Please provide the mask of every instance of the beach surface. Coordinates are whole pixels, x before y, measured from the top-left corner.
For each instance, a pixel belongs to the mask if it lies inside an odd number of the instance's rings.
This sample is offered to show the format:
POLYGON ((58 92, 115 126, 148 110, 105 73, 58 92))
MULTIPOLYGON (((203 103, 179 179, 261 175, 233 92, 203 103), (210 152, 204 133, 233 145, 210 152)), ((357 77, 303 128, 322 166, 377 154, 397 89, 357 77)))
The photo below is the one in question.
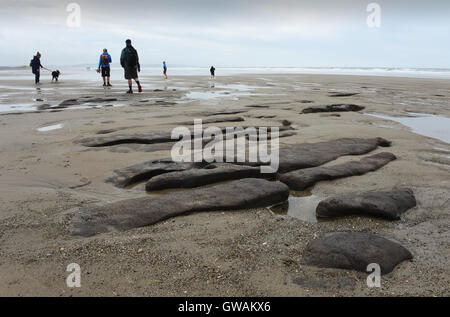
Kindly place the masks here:
MULTIPOLYGON (((160 76, 140 75, 144 92, 126 96, 126 83, 119 74, 112 78, 113 89, 103 89, 100 78, 83 80, 82 75, 65 78, 64 71, 58 83, 51 83, 48 75, 41 77, 42 84, 36 88, 31 74, 19 75, 1 72, 0 84, 0 296, 449 296, 450 158, 449 132, 450 104, 450 79, 330 75, 271 74, 219 76, 213 82, 206 76, 170 76, 166 81, 160 76), (363 175, 318 182, 303 192, 291 192, 289 212, 276 212, 268 207, 229 211, 195 212, 167 219, 152 225, 121 231, 113 230, 88 237, 76 236, 69 231, 65 217, 74 210, 95 206, 103 206, 127 199, 148 197, 143 181, 121 189, 108 181, 118 170, 148 161, 169 158, 171 147, 166 144, 119 144, 89 148, 78 141, 82 139, 120 135, 137 135, 162 131, 169 133, 177 126, 186 126, 195 119, 219 118, 240 117, 243 121, 206 123, 204 127, 289 126, 289 133, 280 138, 280 147, 296 144, 329 141, 340 138, 382 138, 392 142, 391 147, 374 149, 370 155, 388 151, 398 158, 377 170, 363 175), (310 242, 328 233, 339 231, 353 231, 373 233, 398 242, 412 253, 414 259, 400 263, 391 273, 381 276, 381 288, 368 288, 366 280, 369 273, 343 269, 317 267, 303 263, 304 252, 310 242), (395 221, 361 216, 352 216, 321 220, 309 214, 311 201, 320 201, 328 197, 408 186, 413 191, 418 204, 395 221), (365 107, 362 111, 303 113, 305 108, 333 104, 352 104, 365 107), (81 266, 81 288, 67 288, 66 268, 72 262, 81 266), (304 206, 293 201, 296 197, 309 199, 304 206)), ((366 155, 340 156, 324 166, 362 159, 366 155)), ((165 195, 171 190, 150 194, 165 195)))

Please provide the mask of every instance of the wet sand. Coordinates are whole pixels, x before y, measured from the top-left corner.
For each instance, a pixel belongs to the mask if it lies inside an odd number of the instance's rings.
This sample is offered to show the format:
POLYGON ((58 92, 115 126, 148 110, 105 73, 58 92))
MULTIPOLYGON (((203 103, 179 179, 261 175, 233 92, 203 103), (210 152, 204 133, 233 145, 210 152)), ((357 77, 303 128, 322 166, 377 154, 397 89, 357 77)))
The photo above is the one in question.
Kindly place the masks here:
MULTIPOLYGON (((0 110, 9 110, 0 114, 0 200, 0 296, 335 296, 449 296, 449 251, 450 144, 418 134, 400 123, 366 114, 400 117, 428 115, 450 118, 450 80, 351 76, 303 75, 237 75, 215 78, 214 87, 207 77, 193 76, 170 77, 166 82, 158 77, 142 76, 144 94, 125 95, 126 82, 113 79, 114 88, 105 90, 100 85, 76 80, 51 84, 47 79, 36 91, 31 75, 28 81, 2 78, 0 82, 0 110), (96 136, 99 130, 118 129, 113 134, 170 131, 180 123, 206 117, 209 113, 224 110, 245 110, 238 115, 246 121, 214 123, 204 126, 279 126, 283 120, 289 120, 296 129, 294 135, 280 139, 280 145, 297 143, 326 141, 343 137, 382 137, 393 142, 388 151, 398 156, 397 160, 374 172, 365 175, 320 182, 308 191, 317 199, 341 194, 403 186, 413 188, 419 205, 405 213, 399 222, 363 217, 349 217, 324 221, 303 221, 311 215, 298 218, 273 212, 268 208, 230 212, 196 213, 171 219, 155 225, 121 232, 110 232, 87 238, 73 237, 65 231, 64 214, 74 208, 107 203, 145 195, 144 184, 122 190, 105 181, 117 169, 154 159, 170 157, 170 149, 147 151, 145 146, 129 147, 125 145, 97 148, 87 148, 73 142, 82 138, 96 136), (346 270, 318 268, 301 264, 302 254, 308 242, 331 231, 367 231, 397 240, 414 254, 414 259, 400 264, 393 272, 382 277, 382 288, 367 288, 367 274, 346 270), (305 107, 349 102, 366 107, 362 112, 341 112, 339 117, 324 113, 300 114, 305 107), (67 264, 78 263, 82 271, 81 288, 69 289, 65 284, 67 264), (54 109, 64 100, 89 97, 110 98, 109 102, 90 103, 54 109), (335 93, 358 93, 348 97, 331 97, 335 93)), ((340 158, 325 165, 332 165, 362 158, 354 156, 340 158)))

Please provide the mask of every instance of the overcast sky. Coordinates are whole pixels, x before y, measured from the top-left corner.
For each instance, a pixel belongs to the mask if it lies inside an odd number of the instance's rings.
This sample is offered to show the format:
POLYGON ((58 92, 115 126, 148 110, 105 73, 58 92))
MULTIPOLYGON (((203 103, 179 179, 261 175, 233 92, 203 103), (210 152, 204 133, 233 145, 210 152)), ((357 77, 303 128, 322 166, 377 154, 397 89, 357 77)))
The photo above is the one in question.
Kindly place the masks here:
POLYGON ((117 65, 125 39, 130 38, 139 53, 142 65, 153 65, 165 60, 171 65, 200 66, 250 66, 323 67, 333 66, 356 67, 427 67, 450 68, 450 0, 380 0, 376 1, 352 0, 317 0, 311 1, 295 0, 145 0, 79 0, 75 1, 53 0, 0 0, 0 66, 26 65, 38 49, 42 54, 43 65, 96 64, 102 49, 107 47, 117 65), (381 28, 371 28, 366 24, 367 15, 366 6, 372 2, 377 2, 381 7, 381 28), (67 5, 71 2, 79 3, 81 10, 81 27, 70 28, 67 24, 67 5))

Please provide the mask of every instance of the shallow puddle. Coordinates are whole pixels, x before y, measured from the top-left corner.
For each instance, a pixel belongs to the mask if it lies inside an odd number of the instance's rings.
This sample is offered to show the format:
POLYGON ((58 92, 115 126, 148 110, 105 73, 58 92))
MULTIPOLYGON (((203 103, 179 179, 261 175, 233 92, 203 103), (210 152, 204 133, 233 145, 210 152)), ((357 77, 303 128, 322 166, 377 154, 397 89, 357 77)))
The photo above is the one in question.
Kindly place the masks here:
POLYGON ((53 131, 51 130, 61 129, 63 126, 63 124, 54 124, 56 125, 45 126, 37 129, 37 131, 42 132, 53 131))
POLYGON ((276 214, 289 216, 303 221, 308 222, 317 223, 316 212, 317 205, 323 199, 313 195, 309 192, 304 193, 291 193, 287 201, 281 204, 277 205, 271 207, 270 210, 276 214))
POLYGON ((227 96, 226 94, 221 94, 213 92, 190 92, 185 96, 189 99, 203 99, 205 100, 210 99, 227 96))
POLYGON ((227 85, 215 85, 216 88, 227 89, 242 91, 251 91, 257 89, 267 89, 272 87, 254 86, 242 84, 229 84, 227 85))
POLYGON ((415 133, 429 137, 438 139, 447 143, 450 143, 450 118, 445 117, 441 116, 424 114, 418 114, 414 113, 412 117, 393 117, 384 115, 372 114, 367 114, 375 117, 397 122, 402 124, 408 127, 415 133))

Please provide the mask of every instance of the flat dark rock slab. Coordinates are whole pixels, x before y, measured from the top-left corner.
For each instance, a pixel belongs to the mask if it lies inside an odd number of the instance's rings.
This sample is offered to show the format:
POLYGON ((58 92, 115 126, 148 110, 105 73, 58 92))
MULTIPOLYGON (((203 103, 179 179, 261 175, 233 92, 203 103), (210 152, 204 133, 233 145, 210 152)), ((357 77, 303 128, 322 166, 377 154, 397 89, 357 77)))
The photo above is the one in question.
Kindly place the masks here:
MULTIPOLYGON (((362 155, 374 150, 379 146, 389 146, 390 142, 381 138, 364 139, 356 138, 346 138, 329 141, 314 143, 304 143, 291 145, 280 149, 279 157, 280 161, 278 172, 284 173, 305 168, 316 167, 345 155, 362 155)), ((202 167, 208 164, 204 162, 198 163, 175 163, 169 158, 162 160, 153 160, 114 171, 115 175, 107 180, 119 187, 126 187, 142 181, 148 180, 155 176, 165 173, 177 171, 182 171, 195 167, 202 167)), ((93 146, 100 146, 97 144, 109 144, 103 141, 109 141, 111 145, 125 144, 116 141, 125 139, 119 137, 117 139, 113 137, 109 140, 108 137, 83 139, 77 142, 93 146), (99 138, 102 142, 98 142, 99 138)), ((242 165, 246 165, 256 167, 262 164, 259 162, 247 162, 239 163, 235 162, 231 164, 242 165)), ((291 134, 286 135, 279 135, 287 137, 291 134)))
POLYGON ((333 104, 331 105, 317 106, 305 108, 305 109, 301 112, 305 114, 309 113, 330 112, 347 112, 352 111, 354 112, 363 110, 365 107, 353 104, 333 104))
POLYGON ((348 97, 360 94, 358 93, 331 93, 330 92, 329 97, 348 97))
MULTIPOLYGON (((166 143, 144 144, 123 144, 115 146, 108 147, 108 151, 114 153, 122 153, 141 152, 145 152, 149 153, 159 151, 170 151, 173 146, 174 146, 175 142, 171 143, 166 143)), ((92 148, 89 149, 92 150, 92 148)), ((100 148, 95 148, 98 149, 100 148)))
POLYGON ((399 220, 402 214, 416 205, 416 200, 413 191, 408 188, 399 188, 388 191, 373 191, 360 194, 353 194, 337 197, 332 197, 321 201, 317 207, 316 212, 316 217, 335 217, 353 215, 363 215, 399 220))
POLYGON ((78 105, 81 103, 76 99, 68 99, 63 101, 58 105, 61 106, 67 106, 78 105))
MULTIPOLYGON (((88 147, 105 147, 126 144, 145 144, 168 143, 179 141, 176 139, 172 139, 170 131, 153 131, 146 133, 122 134, 118 134, 107 136, 99 136, 80 139, 73 142, 88 147)), ((227 135, 227 128, 223 127, 221 131, 224 136, 230 135, 241 136, 245 135, 245 130, 249 127, 238 127, 243 129, 239 130, 227 135)), ((280 132, 294 129, 289 126, 277 127, 280 132)), ((203 131, 196 132, 191 130, 191 137, 195 137, 194 132, 200 137, 203 133, 203 131)), ((107 134, 111 132, 120 131, 117 129, 113 130, 99 131, 107 134)), ((211 138, 203 138, 203 143, 208 143, 213 139, 211 138)), ((271 131, 272 127, 267 127, 269 133, 271 131)), ((205 123, 217 122, 208 120, 205 123)), ((236 121, 241 121, 240 119, 236 119, 236 121)), ((121 128, 122 130, 128 128, 121 128)))
POLYGON ((52 106, 49 104, 42 104, 37 106, 37 110, 47 110, 52 109, 52 106))
POLYGON ((77 99, 69 99, 62 101, 58 106, 62 108, 75 105, 80 105, 86 103, 99 103, 108 102, 117 101, 117 98, 96 98, 87 97, 83 98, 80 98, 83 100, 77 99))
POLYGON ((269 105, 260 105, 254 104, 256 105, 248 105, 244 107, 255 108, 268 108, 271 106, 269 105))
POLYGON ((275 115, 256 115, 258 116, 254 116, 254 118, 263 119, 275 118, 277 116, 275 115))
POLYGON ((88 147, 101 147, 132 143, 137 144, 149 144, 171 142, 177 141, 170 138, 172 133, 163 131, 157 131, 144 134, 118 134, 109 136, 105 136, 86 138, 79 140, 73 142, 88 147))
POLYGON ((98 233, 114 230, 124 230, 151 225, 169 218, 192 212, 201 212, 223 210, 235 210, 270 206, 285 201, 289 195, 289 188, 281 182, 273 182, 261 179, 248 178, 204 188, 200 188, 174 192, 166 194, 126 200, 121 201, 104 206, 81 209, 71 214, 70 227, 72 235, 87 236, 92 236, 98 233))
POLYGON ((146 185, 146 190, 149 191, 159 190, 173 188, 192 188, 223 181, 240 179, 245 178, 265 178, 274 177, 274 174, 262 174, 259 167, 242 166, 224 163, 213 163, 215 164, 210 164, 201 169, 195 168, 187 170, 161 174, 150 179, 150 180, 146 185))
POLYGON ((320 181, 329 180, 346 177, 366 174, 366 173, 377 170, 390 162, 396 159, 395 155, 387 152, 384 152, 365 157, 359 161, 352 161, 337 165, 325 167, 316 167, 293 171, 282 175, 280 181, 288 185, 291 190, 303 190, 311 186, 320 181))
POLYGON ((366 272, 368 264, 375 263, 380 264, 381 274, 386 274, 391 272, 401 261, 412 259, 412 254, 404 247, 397 243, 377 235, 369 233, 357 232, 336 232, 325 235, 325 237, 310 242, 304 254, 304 259, 307 264, 320 267, 348 269, 366 272))
POLYGON ((123 127, 108 129, 100 130, 95 133, 98 134, 108 134, 124 130, 129 129, 136 128, 140 128, 145 126, 126 126, 128 127, 123 127))
POLYGON ((248 112, 248 111, 243 109, 241 110, 224 110, 215 112, 205 113, 206 116, 225 115, 238 114, 248 112))
MULTIPOLYGON (((210 118, 202 119, 202 124, 216 123, 227 122, 240 122, 245 121, 245 119, 241 117, 237 116, 227 116, 229 117, 210 118)), ((194 123, 193 119, 192 121, 188 121, 176 123, 176 124, 183 125, 193 125, 194 123)))
POLYGON ((130 166, 122 169, 118 169, 114 171, 114 176, 110 177, 105 181, 112 183, 117 187, 122 188, 130 186, 140 182, 145 181, 152 178, 152 177, 166 173, 186 170, 195 167, 197 163, 178 163, 168 159, 166 160, 154 160, 130 166))
POLYGON ((390 146, 390 142, 382 138, 373 138, 369 139, 355 138, 343 138, 329 141, 314 143, 304 143, 291 145, 280 149, 280 160, 279 173, 285 173, 295 170, 319 166, 345 155, 362 155, 370 152, 374 150, 379 146, 385 147, 390 146))

